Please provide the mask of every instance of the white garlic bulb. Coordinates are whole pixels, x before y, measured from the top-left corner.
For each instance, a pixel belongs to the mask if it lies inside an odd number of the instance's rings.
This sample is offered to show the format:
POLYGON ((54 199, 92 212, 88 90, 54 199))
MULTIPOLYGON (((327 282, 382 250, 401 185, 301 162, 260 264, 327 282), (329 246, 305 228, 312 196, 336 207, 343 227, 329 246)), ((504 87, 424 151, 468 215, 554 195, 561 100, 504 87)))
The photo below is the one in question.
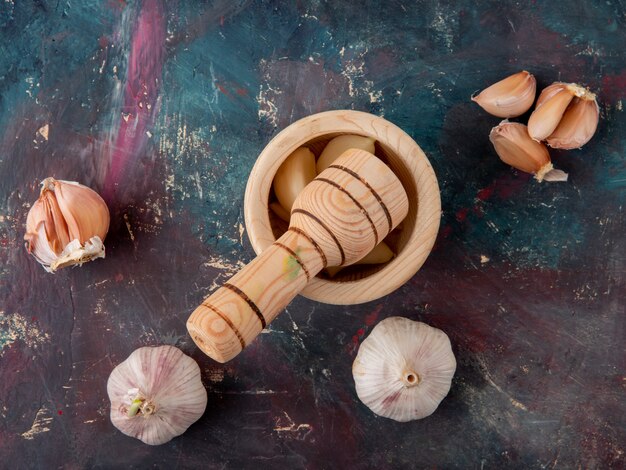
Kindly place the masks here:
POLYGON ((442 331, 419 322, 400 317, 389 317, 378 324, 361 344, 356 358, 353 364, 353 374, 358 398, 376 414, 402 422, 424 418, 432 414, 449 391, 456 366, 456 361, 447 335, 442 331))
POLYGON ((187 428, 201 417, 205 410, 207 402, 207 394, 200 377, 200 368, 194 360, 173 346, 160 346, 158 347, 143 347, 136 350, 112 371, 107 384, 107 390, 111 405, 110 417, 113 425, 126 435, 136 438, 149 445, 160 445, 185 432, 187 428))
POLYGON ((105 202, 95 191, 76 182, 59 180, 49 177, 43 181, 40 195, 29 211, 26 223, 26 233, 24 238, 27 242, 27 249, 48 272, 53 272, 60 268, 71 265, 78 265, 97 258, 105 258, 105 249, 103 243, 109 228, 110 215, 105 202))

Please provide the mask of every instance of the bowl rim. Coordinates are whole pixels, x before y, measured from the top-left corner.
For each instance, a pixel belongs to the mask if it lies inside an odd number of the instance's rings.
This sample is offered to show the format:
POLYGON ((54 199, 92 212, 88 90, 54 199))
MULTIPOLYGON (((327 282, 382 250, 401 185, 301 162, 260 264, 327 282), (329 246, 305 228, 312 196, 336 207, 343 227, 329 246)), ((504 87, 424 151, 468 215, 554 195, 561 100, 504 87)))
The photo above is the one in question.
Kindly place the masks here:
POLYGON ((392 292, 408 281, 420 269, 433 247, 439 228, 441 213, 441 203, 438 182, 430 162, 420 147, 406 132, 384 118, 360 111, 348 110, 333 110, 310 115, 292 123, 272 138, 259 155, 248 179, 244 200, 244 216, 247 235, 254 250, 258 254, 275 242, 269 218, 268 203, 273 177, 281 164, 294 150, 312 140, 326 134, 343 133, 371 136, 394 152, 414 178, 419 202, 415 225, 401 253, 380 270, 364 278, 354 280, 336 281, 314 277, 300 294, 310 299, 331 304, 345 305, 362 303, 378 299, 392 292), (268 182, 268 174, 273 176, 268 182))

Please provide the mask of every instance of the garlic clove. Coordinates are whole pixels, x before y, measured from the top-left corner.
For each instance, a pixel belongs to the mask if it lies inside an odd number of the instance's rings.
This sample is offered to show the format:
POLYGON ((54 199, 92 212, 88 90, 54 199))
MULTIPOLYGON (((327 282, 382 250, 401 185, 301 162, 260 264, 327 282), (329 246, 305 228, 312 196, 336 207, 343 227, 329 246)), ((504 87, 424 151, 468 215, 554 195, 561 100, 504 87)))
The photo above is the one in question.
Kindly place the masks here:
POLYGON ((94 236, 104 239, 108 231, 109 225, 109 212, 105 202, 96 192, 87 187, 75 182, 63 181, 55 181, 55 195, 68 227, 71 240, 78 239, 82 244, 94 236))
POLYGON ((26 233, 24 238, 27 242, 27 249, 48 272, 53 272, 62 267, 74 264, 79 265, 87 261, 104 256, 105 252, 103 242, 108 230, 110 217, 106 204, 96 192, 85 186, 72 182, 47 178, 43 181, 40 195, 29 211, 26 222, 26 233))
POLYGON ((375 139, 368 137, 349 134, 338 136, 329 141, 320 155, 316 163, 317 175, 327 168, 346 151, 352 148, 365 150, 373 154, 375 153, 375 139))
POLYGON ((544 98, 538 101, 542 104, 537 106, 531 115, 528 122, 528 133, 535 141, 542 141, 552 134, 560 122, 565 111, 574 97, 574 94, 571 89, 566 86, 557 91, 553 89, 548 92, 544 98))
MULTIPOLYGON (((393 252, 386 243, 383 241, 377 245, 366 255, 361 259, 353 264, 357 265, 380 264, 388 262, 395 256, 393 252)), ((327 266, 326 270, 330 277, 333 277, 346 266, 327 266)))
POLYGON ((543 103, 547 101, 551 98, 557 93, 567 88, 567 83, 561 82, 555 82, 542 90, 535 106, 535 108, 539 108, 543 103))
POLYGON ((586 95, 588 98, 583 98, 575 97, 566 110, 557 127, 551 135, 546 140, 548 145, 554 148, 565 149, 571 149, 580 148, 592 138, 597 128, 599 120, 599 108, 594 96, 586 95))
POLYGON ((535 174, 535 178, 541 182, 545 174, 553 169, 548 150, 545 145, 532 139, 528 133, 527 127, 522 124, 509 122, 505 120, 491 130, 489 138, 501 160, 511 166, 527 173, 535 174))
POLYGON ((536 81, 534 76, 526 71, 522 71, 506 78, 488 87, 479 94, 471 99, 489 113, 495 116, 503 118, 507 118, 520 116, 530 109, 535 98, 536 92, 536 81))
POLYGON ((290 222, 290 214, 287 210, 283 208, 281 204, 276 202, 269 203, 269 207, 276 216, 277 216, 282 220, 286 222, 290 222))
POLYGON ((432 414, 449 391, 456 366, 456 361, 447 335, 440 330, 419 322, 400 317, 389 317, 378 324, 361 344, 353 365, 353 373, 357 395, 362 402, 378 415, 402 422, 423 418, 432 414))
POLYGON ((380 264, 385 263, 389 261, 394 257, 394 253, 384 241, 382 241, 377 245, 364 257, 354 264, 380 264))
POLYGON ((143 347, 136 350, 112 371, 107 383, 107 391, 111 404, 110 418, 114 426, 127 435, 136 438, 149 445, 160 445, 185 432, 189 426, 199 419, 205 411, 207 400, 207 394, 200 377, 200 368, 194 360, 173 346, 160 346, 158 347, 143 347))
POLYGON ((284 209, 290 213, 294 202, 299 193, 304 189, 304 187, 314 179, 316 175, 314 154, 307 147, 301 147, 294 151, 281 165, 276 173, 273 183, 274 191, 279 202, 284 209))

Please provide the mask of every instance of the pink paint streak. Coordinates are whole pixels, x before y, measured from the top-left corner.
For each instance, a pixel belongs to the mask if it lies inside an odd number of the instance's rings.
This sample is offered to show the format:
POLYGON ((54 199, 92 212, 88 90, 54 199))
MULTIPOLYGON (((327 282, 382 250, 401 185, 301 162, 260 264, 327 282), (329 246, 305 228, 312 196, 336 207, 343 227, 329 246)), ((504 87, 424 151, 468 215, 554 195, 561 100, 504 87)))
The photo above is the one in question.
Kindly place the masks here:
POLYGON ((166 29, 166 22, 164 6, 161 0, 145 0, 134 26, 131 42, 123 101, 118 129, 110 153, 110 166, 105 181, 104 194, 106 199, 111 199, 120 180, 128 171, 131 164, 142 152, 148 137, 146 132, 153 123, 157 114, 158 102, 164 57, 164 48, 166 29))

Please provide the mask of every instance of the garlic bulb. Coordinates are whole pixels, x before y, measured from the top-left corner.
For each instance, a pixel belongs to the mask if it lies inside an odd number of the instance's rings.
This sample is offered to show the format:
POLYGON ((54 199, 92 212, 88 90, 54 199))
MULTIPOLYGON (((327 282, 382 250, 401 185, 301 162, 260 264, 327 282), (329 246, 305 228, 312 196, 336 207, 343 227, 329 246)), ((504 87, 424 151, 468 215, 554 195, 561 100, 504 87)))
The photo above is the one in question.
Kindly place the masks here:
POLYGON ((25 240, 27 241, 27 249, 48 272, 53 272, 60 268, 71 265, 80 265, 85 262, 105 256, 105 249, 103 243, 109 227, 110 216, 105 202, 95 191, 78 183, 47 178, 42 183, 41 195, 31 208, 27 216, 25 240))
POLYGON ((360 346, 357 356, 353 364, 353 374, 358 398, 376 414, 402 422, 423 418, 432 414, 449 391, 456 366, 456 361, 447 335, 440 330, 419 322, 400 317, 389 317, 378 324, 360 346))
POLYGON ((158 347, 143 347, 136 350, 112 371, 107 384, 107 390, 111 405, 110 417, 113 425, 126 435, 136 438, 149 445, 160 445, 185 432, 187 428, 201 417, 205 410, 207 402, 207 394, 200 377, 200 368, 194 360, 173 346, 160 346, 158 347))
POLYGON ((297 196, 304 188, 309 183, 316 177, 315 164, 315 156, 307 147, 300 147, 287 157, 287 158, 281 165, 276 173, 273 183, 274 192, 281 206, 289 213, 297 196))
POLYGON ((365 150, 373 154, 375 153, 375 139, 368 137, 348 134, 346 135, 341 135, 334 138, 327 143, 319 157, 316 164, 317 172, 319 174, 329 166, 347 150, 353 148, 365 150))
POLYGON ((522 71, 506 78, 488 87, 479 94, 471 99, 489 113, 495 116, 503 118, 517 117, 529 110, 535 98, 536 90, 536 81, 534 76, 526 71, 522 71))
POLYGON ((548 150, 545 145, 532 139, 528 133, 527 127, 523 124, 510 122, 505 120, 491 130, 489 138, 501 160, 511 166, 524 172, 534 174, 536 179, 540 182, 545 179, 547 181, 566 181, 568 175, 564 172, 553 168, 548 150))
POLYGON ((599 109, 596 99, 596 95, 586 88, 574 83, 568 83, 556 82, 544 89, 540 95, 535 109, 529 118, 528 127, 528 132, 533 139, 539 141, 546 140, 551 147, 563 149, 570 149, 579 148, 590 140, 596 131, 599 119, 599 109))

